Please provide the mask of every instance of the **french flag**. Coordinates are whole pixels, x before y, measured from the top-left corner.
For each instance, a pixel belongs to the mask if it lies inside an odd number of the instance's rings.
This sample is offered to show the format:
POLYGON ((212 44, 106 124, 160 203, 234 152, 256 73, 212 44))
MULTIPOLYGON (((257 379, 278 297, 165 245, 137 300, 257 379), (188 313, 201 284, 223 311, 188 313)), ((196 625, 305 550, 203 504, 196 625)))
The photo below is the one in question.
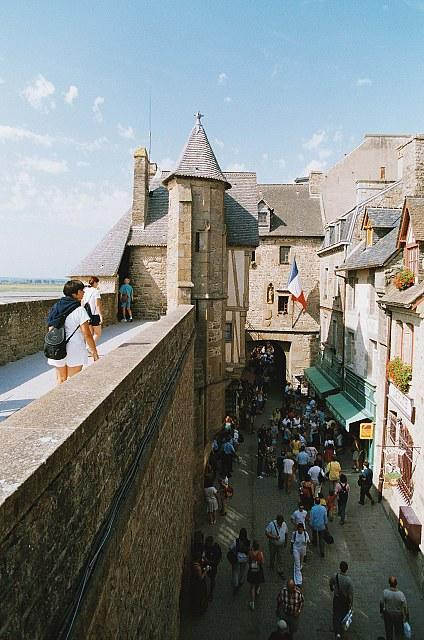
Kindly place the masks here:
POLYGON ((301 284, 298 270, 296 260, 294 257, 291 267, 287 287, 288 291, 292 294, 293 299, 300 303, 305 311, 306 309, 306 302, 301 284))

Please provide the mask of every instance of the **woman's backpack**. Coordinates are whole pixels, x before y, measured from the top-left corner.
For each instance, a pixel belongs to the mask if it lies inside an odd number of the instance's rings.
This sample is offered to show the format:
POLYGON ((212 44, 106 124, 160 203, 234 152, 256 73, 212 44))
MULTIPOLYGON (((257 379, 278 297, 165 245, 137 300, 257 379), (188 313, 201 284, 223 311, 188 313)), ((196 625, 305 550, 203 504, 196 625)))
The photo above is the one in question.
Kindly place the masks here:
MULTIPOLYGON (((79 324, 68 338, 66 338, 64 323, 68 314, 62 316, 58 327, 53 327, 49 330, 44 339, 44 349, 43 347, 44 354, 47 358, 55 360, 60 360, 65 358, 67 354, 66 345, 79 328, 79 324)), ((73 308, 70 313, 74 312, 73 308)))

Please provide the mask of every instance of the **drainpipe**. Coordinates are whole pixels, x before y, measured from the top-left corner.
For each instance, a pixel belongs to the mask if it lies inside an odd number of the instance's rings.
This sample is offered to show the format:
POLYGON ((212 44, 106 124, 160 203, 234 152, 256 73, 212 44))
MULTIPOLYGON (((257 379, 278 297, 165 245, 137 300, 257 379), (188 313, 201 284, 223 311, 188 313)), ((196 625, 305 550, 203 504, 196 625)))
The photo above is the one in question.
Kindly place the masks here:
POLYGON ((339 273, 336 273, 336 276, 340 278, 344 281, 343 295, 342 308, 342 360, 341 365, 342 383, 342 387, 344 391, 344 376, 345 354, 345 338, 346 328, 345 324, 346 306, 346 285, 347 277, 339 273))
POLYGON ((385 459, 386 437, 388 409, 388 400, 389 382, 387 374, 387 366, 390 359, 392 326, 392 312, 385 309, 385 312, 388 317, 388 326, 386 362, 384 392, 383 417, 381 444, 381 455, 380 468, 378 482, 378 502, 381 502, 383 497, 384 473, 385 459))

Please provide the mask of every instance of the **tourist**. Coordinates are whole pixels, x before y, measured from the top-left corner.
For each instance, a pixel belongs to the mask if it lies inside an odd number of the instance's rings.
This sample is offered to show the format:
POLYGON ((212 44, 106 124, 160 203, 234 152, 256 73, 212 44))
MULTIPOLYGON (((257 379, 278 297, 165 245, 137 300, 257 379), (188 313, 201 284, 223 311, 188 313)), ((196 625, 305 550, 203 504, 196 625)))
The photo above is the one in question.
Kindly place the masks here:
POLYGON ((337 496, 334 489, 330 489, 329 494, 326 499, 327 516, 328 516, 329 521, 333 522, 335 511, 336 513, 337 496))
POLYGON ((227 476, 222 477, 219 482, 218 494, 218 498, 220 514, 224 516, 227 515, 226 504, 228 498, 232 497, 233 493, 233 488, 229 484, 229 480, 227 476))
POLYGON ((204 547, 204 535, 202 531, 200 530, 196 530, 193 535, 193 541, 191 547, 191 552, 193 557, 195 553, 199 552, 203 555, 204 547))
POLYGON ((302 522, 298 522, 296 529, 293 533, 291 539, 291 547, 294 563, 294 581, 296 585, 300 587, 303 581, 302 574, 303 564, 307 549, 307 545, 309 544, 310 540, 308 533, 306 532, 304 524, 302 522))
POLYGON ((307 511, 302 503, 299 503, 298 509, 294 511, 291 517, 291 520, 296 528, 299 523, 301 524, 305 527, 306 527, 306 523, 308 519, 308 511, 307 511))
POLYGON ((222 464, 223 472, 229 479, 232 475, 232 468, 233 458, 237 455, 233 445, 231 436, 227 435, 227 436, 223 445, 222 454, 223 452, 222 460, 222 464))
POLYGON ((207 609, 209 600, 210 586, 209 574, 211 570, 210 565, 207 565, 201 551, 194 552, 192 557, 190 590, 191 594, 191 607, 194 614, 203 614, 207 609))
POLYGON ((133 288, 130 283, 130 278, 124 278, 124 282, 119 289, 120 304, 122 315, 122 322, 131 322, 133 321, 131 305, 133 300, 133 288), (126 314, 129 316, 127 320, 126 314))
POLYGON ((66 347, 66 356, 59 360, 48 358, 48 364, 56 368, 57 383, 61 384, 81 371, 84 365, 88 365, 87 348, 92 354, 93 360, 97 361, 99 356, 96 347, 89 325, 89 316, 81 303, 84 293, 84 284, 77 280, 71 280, 65 283, 63 290, 64 296, 51 307, 48 317, 48 323, 49 329, 54 327, 59 328, 63 323, 64 317, 64 329, 67 342, 66 347))
POLYGON ((294 461, 289 453, 286 453, 284 457, 283 464, 283 482, 286 492, 286 494, 290 494, 291 490, 291 485, 292 485, 295 468, 295 464, 294 461))
POLYGON ((298 472, 299 484, 304 480, 305 480, 307 475, 309 463, 309 456, 305 449, 306 448, 302 445, 298 454, 297 455, 297 462, 298 472))
POLYGON ((243 585, 248 563, 248 556, 250 549, 250 542, 247 536, 247 532, 245 528, 241 528, 238 537, 233 542, 230 547, 230 550, 234 553, 236 561, 232 565, 232 577, 233 591, 234 593, 243 585))
POLYGON ((346 475, 342 473, 340 476, 339 481, 336 485, 335 492, 337 496, 338 510, 338 514, 340 518, 340 524, 344 526, 346 515, 346 509, 349 495, 350 487, 347 481, 346 475))
POLYGON ((283 554, 284 550, 287 546, 288 529, 282 514, 278 514, 275 520, 271 521, 266 527, 265 534, 269 542, 269 565, 270 569, 274 569, 275 560, 276 558, 277 572, 280 577, 284 576, 283 554))
POLYGON ((322 482, 326 479, 322 469, 316 462, 313 466, 309 468, 308 473, 310 477, 314 487, 314 497, 318 495, 321 490, 321 486, 322 482))
POLYGON ((249 603, 251 610, 254 610, 256 598, 260 591, 260 586, 264 581, 264 572, 263 568, 264 560, 264 555, 260 548, 258 541, 254 540, 252 545, 252 549, 249 551, 248 558, 248 566, 247 581, 250 586, 250 603, 249 603))
POLYGON ((363 468, 360 475, 358 479, 358 483, 360 487, 360 495, 359 504, 364 505, 365 497, 368 497, 371 502, 371 506, 375 504, 374 500, 370 494, 370 490, 372 486, 373 478, 373 472, 370 468, 367 461, 363 463, 363 468))
POLYGON ((299 437, 298 431, 294 431, 294 434, 291 443, 291 449, 293 455, 296 459, 302 445, 302 443, 299 437))
POLYGON ((277 629, 271 633, 268 639, 269 640, 290 640, 290 635, 286 621, 282 619, 277 622, 277 629))
POLYGON ((289 579, 286 586, 282 588, 277 597, 277 617, 286 620, 290 634, 290 638, 293 638, 298 629, 300 615, 304 605, 304 597, 300 589, 295 584, 294 579, 289 579))
POLYGON ((204 488, 204 493, 209 524, 211 525, 216 524, 216 514, 218 510, 218 502, 217 497, 218 491, 215 486, 212 485, 204 488))
MULTIPOLYGON (((103 317, 101 297, 99 290, 98 291, 99 280, 96 276, 92 276, 84 290, 84 296, 81 304, 86 310, 90 318, 90 330, 93 336, 95 342, 96 344, 101 336, 102 331, 103 317)), ((91 351, 89 355, 91 356, 91 351)))
POLYGON ((331 432, 327 432, 326 439, 324 443, 324 460, 327 464, 333 460, 335 455, 335 450, 333 436, 332 438, 331 432))
POLYGON ((336 484, 339 480, 341 469, 341 465, 334 454, 331 461, 329 461, 326 467, 326 474, 330 482, 331 489, 334 489, 336 484))
POLYGON ((284 461, 285 453, 283 449, 278 457, 277 455, 277 457, 276 462, 278 482, 277 481, 278 487, 278 489, 284 489, 284 461))
POLYGON ((301 500, 307 510, 310 511, 313 505, 314 501, 314 486, 308 473, 305 480, 301 484, 299 490, 301 500))
POLYGON ((353 601, 353 584, 351 578, 347 575, 348 565, 344 560, 339 564, 340 572, 331 577, 330 582, 330 588, 333 593, 333 627, 336 639, 341 638, 342 628, 342 622, 346 615, 352 607, 353 601))
POLYGON ((408 610, 406 598, 403 592, 398 589, 397 584, 397 578, 394 576, 389 576, 389 589, 384 589, 380 604, 380 612, 384 618, 386 640, 401 640, 404 636, 403 630, 404 624, 408 619, 408 610))
POLYGON ((207 536, 205 541, 204 552, 204 557, 207 565, 211 567, 209 572, 210 586, 210 599, 212 599, 215 586, 216 577, 219 563, 221 562, 222 557, 222 553, 220 545, 213 540, 215 539, 211 536, 207 536))
POLYGON ((320 504, 320 498, 316 497, 310 513, 310 523, 312 530, 312 543, 316 546, 318 542, 321 557, 324 557, 324 532, 327 528, 328 519, 326 507, 320 504))

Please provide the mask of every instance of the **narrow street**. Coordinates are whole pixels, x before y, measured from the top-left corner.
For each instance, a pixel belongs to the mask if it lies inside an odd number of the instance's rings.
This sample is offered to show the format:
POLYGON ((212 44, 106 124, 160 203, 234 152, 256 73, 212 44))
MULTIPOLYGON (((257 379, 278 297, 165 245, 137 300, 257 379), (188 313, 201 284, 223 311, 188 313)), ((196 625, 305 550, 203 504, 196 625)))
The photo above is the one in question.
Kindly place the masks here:
MULTIPOLYGON (((181 625, 181 640, 265 640, 276 627, 276 596, 282 585, 282 579, 268 569, 268 547, 264 532, 265 525, 281 511, 289 527, 289 536, 293 530, 289 517, 296 508, 297 486, 293 487, 292 494, 288 497, 277 489, 277 478, 256 479, 256 435, 247 436, 240 448, 241 464, 235 464, 231 481, 235 491, 234 496, 230 501, 227 516, 218 516, 217 525, 210 526, 205 523, 201 528, 205 535, 213 535, 222 548, 223 556, 218 572, 214 597, 205 615, 198 617, 183 613, 181 625), (250 541, 257 539, 265 553, 266 564, 265 581, 254 612, 249 609, 249 587, 246 583, 233 597, 231 582, 231 568, 226 557, 229 544, 236 536, 241 527, 246 527, 250 541)), ((397 575, 400 589, 405 593, 409 606, 414 639, 424 638, 424 613, 423 600, 408 563, 408 559, 397 532, 379 503, 372 507, 369 502, 364 506, 358 505, 359 491, 356 474, 351 473, 348 459, 345 466, 351 489, 345 526, 341 527, 337 518, 328 526, 335 540, 334 544, 326 547, 326 557, 321 559, 317 549, 311 546, 303 572, 303 589, 305 601, 296 640, 329 640, 334 638, 331 619, 332 597, 328 584, 330 576, 335 573, 341 560, 347 561, 354 586, 354 621, 351 628, 344 636, 347 640, 377 640, 384 637, 384 625, 379 613, 379 600, 390 574, 397 575)), ((273 408, 280 405, 279 396, 275 390, 268 399, 263 416, 257 416, 255 428, 266 422, 273 408)), ((291 578, 293 566, 288 546, 286 550, 285 576, 291 578)))

